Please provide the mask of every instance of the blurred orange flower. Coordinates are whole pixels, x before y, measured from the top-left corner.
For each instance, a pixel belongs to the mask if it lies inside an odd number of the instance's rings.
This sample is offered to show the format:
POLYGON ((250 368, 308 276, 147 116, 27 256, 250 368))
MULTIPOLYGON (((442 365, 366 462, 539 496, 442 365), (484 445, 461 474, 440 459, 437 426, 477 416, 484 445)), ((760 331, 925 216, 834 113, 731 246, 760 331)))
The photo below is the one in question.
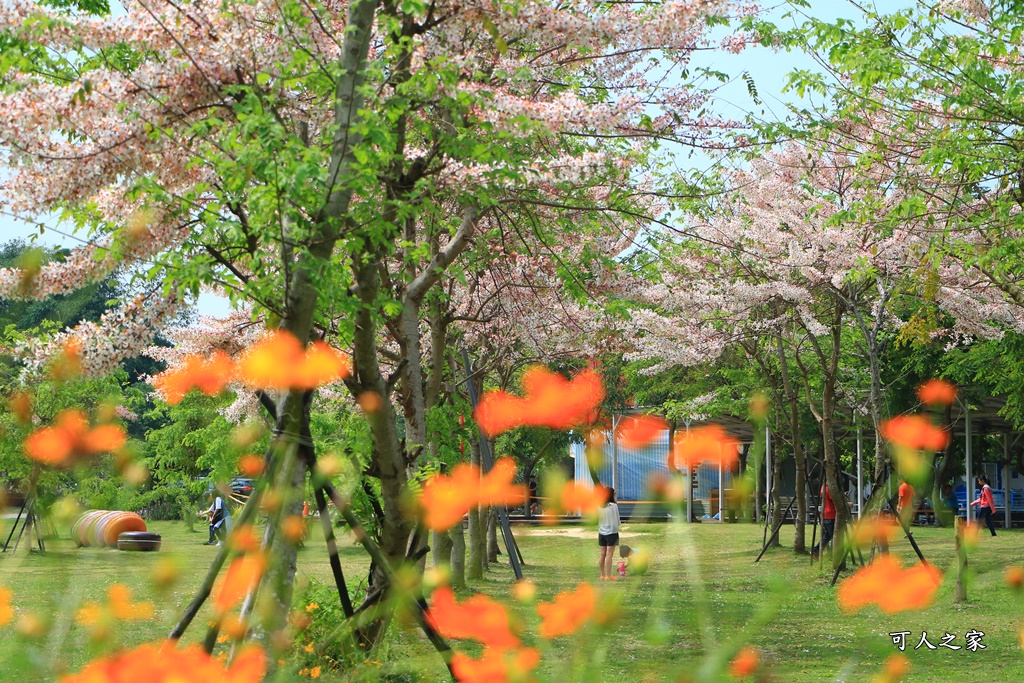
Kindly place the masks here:
POLYGON ((254 454, 247 454, 240 457, 237 464, 238 471, 245 476, 250 478, 259 476, 263 470, 263 458, 254 454))
POLYGON ((909 671, 911 667, 910 661, 903 654, 895 653, 887 658, 883 666, 882 672, 872 680, 872 683, 898 683, 909 671))
POLYGON ((304 521, 300 515, 288 515, 281 523, 281 531, 284 537, 293 543, 298 543, 303 539, 306 533, 306 526, 304 521))
POLYGON ((957 396, 957 390, 955 386, 941 379, 931 379, 919 386, 917 390, 917 395, 920 401, 928 406, 950 405, 954 402, 957 396))
POLYGON ((682 468, 703 463, 722 464, 723 468, 729 468, 739 460, 739 440, 717 424, 708 424, 676 435, 672 451, 672 460, 675 468, 682 468))
POLYGON ((154 617, 155 609, 153 603, 147 601, 137 602, 132 602, 129 588, 123 584, 115 583, 108 588, 108 602, 112 615, 119 620, 126 621, 146 620, 154 617))
POLYGON ((251 524, 245 524, 234 528, 228 536, 227 543, 235 551, 241 553, 253 552, 259 548, 260 543, 251 524))
POLYGON ((563 591, 557 594, 551 603, 538 603, 536 610, 542 621, 540 628, 541 637, 547 639, 574 633, 595 613, 597 593, 588 582, 581 582, 575 591, 563 591))
POLYGON ((101 638, 107 635, 110 627, 117 621, 128 622, 152 619, 155 614, 155 606, 149 601, 132 602, 130 591, 124 584, 114 583, 109 586, 107 593, 108 598, 106 604, 100 604, 94 601, 86 602, 76 613, 75 620, 79 625, 90 628, 93 638, 101 638))
POLYGON ((876 604, 886 615, 914 609, 921 609, 930 605, 942 580, 942 572, 933 566, 922 562, 904 570, 896 558, 888 554, 883 554, 875 559, 873 563, 860 569, 852 576, 843 581, 837 594, 840 607, 847 612, 856 612, 869 605, 876 604))
POLYGON ((214 593, 214 605, 218 613, 224 613, 241 603, 250 590, 258 584, 266 568, 266 558, 262 553, 251 552, 234 559, 231 563, 219 587, 214 593))
POLYGON ((444 586, 435 590, 432 596, 432 604, 426 612, 427 622, 445 638, 474 640, 492 648, 504 649, 516 647, 520 644, 519 638, 514 635, 508 613, 502 605, 483 594, 475 594, 459 605, 451 588, 444 586))
POLYGON ((496 462, 488 473, 483 476, 480 482, 479 502, 483 506, 491 507, 496 506, 511 506, 524 504, 526 496, 526 486, 512 484, 517 468, 515 461, 509 457, 503 457, 496 462))
POLYGON ((963 540, 968 547, 975 547, 979 541, 981 526, 978 520, 971 523, 967 523, 962 526, 962 536, 963 540))
POLYGON ((526 498, 525 486, 511 483, 517 466, 511 458, 500 458, 486 475, 481 476, 481 471, 477 466, 463 463, 455 466, 451 475, 435 474, 425 482, 419 501, 424 517, 424 524, 432 530, 443 531, 459 523, 470 508, 481 505, 488 506, 521 504, 526 498))
POLYGON ((324 341, 316 341, 307 349, 304 362, 300 363, 295 370, 295 375, 290 385, 291 388, 310 390, 322 385, 338 381, 346 378, 351 375, 351 364, 348 357, 335 350, 324 341))
POLYGON ((750 645, 746 645, 739 651, 731 661, 729 667, 730 675, 735 678, 740 679, 750 676, 756 671, 760 663, 760 654, 758 649, 750 645))
POLYGON ((584 516, 595 515, 605 503, 607 489, 602 485, 588 486, 578 485, 574 480, 563 484, 558 492, 552 496, 547 510, 555 515, 574 513, 578 510, 584 516))
POLYGON ((1024 587, 1024 568, 1018 565, 1009 565, 1004 572, 1004 582, 1010 587, 1018 590, 1024 587))
POLYGON ((858 546, 869 546, 875 543, 888 544, 892 542, 899 529, 895 519, 874 514, 863 517, 852 525, 850 536, 852 543, 858 546))
POLYGON ((941 451, 947 446, 949 436, 946 431, 933 425, 927 417, 920 415, 906 415, 893 418, 883 423, 881 427, 882 436, 898 446, 913 450, 941 451))
POLYGON ((455 653, 451 661, 452 669, 458 683, 526 683, 533 680, 530 673, 540 662, 540 652, 534 648, 527 647, 508 650, 486 648, 481 659, 475 660, 462 653, 455 653))
POLYGON ((306 350, 295 336, 285 330, 276 330, 255 345, 247 352, 238 365, 239 376, 250 387, 268 389, 310 389, 346 378, 351 374, 351 365, 348 358, 322 341, 313 342, 306 350))
POLYGON ((588 369, 581 372, 570 381, 542 366, 533 366, 523 373, 522 382, 525 396, 521 398, 500 390, 488 392, 483 396, 474 413, 474 417, 485 435, 492 437, 519 426, 545 426, 553 429, 564 430, 595 421, 598 408, 605 395, 600 376, 595 370, 588 369))
POLYGON ((216 351, 207 359, 197 355, 191 355, 185 358, 182 364, 175 369, 164 372, 154 378, 153 385, 170 405, 177 405, 192 389, 197 389, 207 396, 217 396, 235 379, 236 369, 234 361, 223 351, 216 351))
POLYGON ((0 585, 0 626, 6 626, 13 620, 13 610, 11 606, 10 601, 13 595, 12 591, 4 586, 0 585))
POLYGON ((356 402, 365 414, 375 413, 382 407, 383 401, 380 395, 373 391, 364 391, 356 397, 356 402))
POLYGON ((62 676, 61 683, 134 683, 142 680, 148 683, 209 683, 215 681, 223 683, 256 683, 261 680, 265 672, 265 656, 261 648, 251 645, 242 649, 230 667, 204 652, 200 645, 194 644, 181 649, 175 648, 175 641, 171 640, 140 645, 132 650, 120 651, 94 660, 85 666, 80 673, 62 676))
POLYGON ((77 339, 68 339, 64 344, 60 353, 52 361, 49 368, 49 374, 52 379, 59 382, 73 379, 79 376, 82 371, 81 344, 77 339))
POLYGON ((116 425, 102 425, 91 429, 85 414, 77 410, 69 410, 61 413, 53 425, 35 430, 23 441, 23 449, 30 458, 43 464, 54 465, 66 465, 75 459, 106 452, 116 452, 123 448, 128 438, 123 428, 116 425))
POLYGON ((32 400, 30 395, 24 392, 16 392, 6 401, 11 412, 22 425, 26 425, 30 424, 32 416, 32 400))
POLYGON ((652 442, 660 433, 668 428, 668 423, 660 417, 649 415, 623 417, 619 422, 616 437, 619 444, 627 448, 640 448, 652 442))

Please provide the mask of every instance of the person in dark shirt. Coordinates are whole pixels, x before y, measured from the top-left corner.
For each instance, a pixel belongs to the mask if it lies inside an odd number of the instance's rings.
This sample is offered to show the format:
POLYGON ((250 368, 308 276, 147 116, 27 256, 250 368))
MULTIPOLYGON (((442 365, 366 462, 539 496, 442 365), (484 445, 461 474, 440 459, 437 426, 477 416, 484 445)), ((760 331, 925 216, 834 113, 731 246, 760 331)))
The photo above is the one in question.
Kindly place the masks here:
POLYGON ((947 484, 944 488, 943 501, 953 517, 956 517, 960 515, 959 505, 957 497, 954 492, 952 485, 947 484))

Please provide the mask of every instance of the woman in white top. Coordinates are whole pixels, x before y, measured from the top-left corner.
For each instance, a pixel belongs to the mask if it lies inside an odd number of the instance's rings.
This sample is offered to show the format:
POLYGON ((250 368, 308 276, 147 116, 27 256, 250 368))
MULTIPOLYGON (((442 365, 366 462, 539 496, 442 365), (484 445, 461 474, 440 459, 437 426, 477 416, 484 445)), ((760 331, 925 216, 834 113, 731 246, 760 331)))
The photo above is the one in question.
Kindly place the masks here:
POLYGON ((613 572, 612 566, 615 548, 619 542, 620 515, 614 496, 614 489, 605 487, 606 499, 605 505, 599 510, 598 533, 598 539, 600 552, 599 565, 602 580, 617 580, 617 576, 613 572))

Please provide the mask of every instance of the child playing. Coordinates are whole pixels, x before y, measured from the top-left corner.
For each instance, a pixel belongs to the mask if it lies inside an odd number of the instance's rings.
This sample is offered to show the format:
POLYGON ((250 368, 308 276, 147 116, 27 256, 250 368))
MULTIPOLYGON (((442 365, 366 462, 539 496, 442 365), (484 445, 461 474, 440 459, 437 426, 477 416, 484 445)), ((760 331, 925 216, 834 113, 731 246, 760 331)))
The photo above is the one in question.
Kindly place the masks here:
POLYGON ((618 577, 625 577, 627 573, 627 568, 629 565, 629 557, 633 554, 633 549, 626 545, 620 545, 620 558, 622 558, 618 564, 618 577))

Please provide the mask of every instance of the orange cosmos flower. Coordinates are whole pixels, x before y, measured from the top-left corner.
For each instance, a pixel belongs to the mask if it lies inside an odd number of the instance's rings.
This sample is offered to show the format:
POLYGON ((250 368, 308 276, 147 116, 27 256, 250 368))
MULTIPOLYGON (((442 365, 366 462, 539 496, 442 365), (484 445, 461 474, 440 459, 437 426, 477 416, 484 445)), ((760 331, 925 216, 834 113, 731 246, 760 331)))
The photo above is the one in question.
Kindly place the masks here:
POLYGON ((488 473, 483 476, 480 482, 479 495, 480 504, 487 507, 520 505, 524 503, 527 493, 525 485, 512 484, 517 468, 514 460, 509 457, 503 457, 496 462, 488 473))
POLYGON ((261 579, 266 568, 266 557, 261 553, 251 552, 233 559, 219 587, 214 596, 214 605, 219 613, 224 613, 239 604, 261 579))
POLYGON ((276 330, 258 343, 245 355, 239 365, 239 375, 246 384, 254 388, 307 390, 348 377, 351 373, 351 365, 348 358, 322 341, 313 342, 308 349, 303 349, 301 342, 292 334, 283 330, 276 330))
POLYGON ((973 548, 978 544, 982 527, 979 521, 977 520, 971 523, 964 523, 961 528, 963 543, 969 548, 973 548))
POLYGON ((8 625, 13 620, 13 610, 11 606, 10 601, 13 595, 12 591, 11 591, 0 584, 0 627, 8 625))
POLYGON ((446 638, 474 640, 490 647, 502 649, 517 647, 520 643, 519 638, 514 635, 508 614, 503 606, 483 594, 477 594, 469 598, 461 606, 457 603, 452 589, 446 586, 434 590, 432 604, 426 613, 427 622, 439 633, 446 638))
POLYGON ((731 661, 729 667, 729 671, 731 676, 738 679, 746 678, 754 673, 757 669, 760 663, 760 655, 758 649, 750 645, 746 645, 739 651, 731 661))
POLYGON ((19 422, 23 425, 27 425, 31 422, 32 412, 32 400, 29 394, 22 392, 15 392, 7 402, 9 409, 19 422))
POLYGON ((647 415, 632 417, 624 417, 619 422, 616 437, 619 444, 627 448, 640 448, 652 442, 660 433, 668 428, 668 423, 659 417, 647 415))
POLYGON ((1009 587, 1018 590, 1024 587, 1024 568, 1018 565, 1011 565, 1006 568, 1004 572, 1004 580, 1009 587))
POLYGON ((234 361, 223 351, 216 351, 207 359, 197 355, 189 355, 178 368, 159 374, 154 380, 154 386, 169 404, 176 405, 193 389, 197 389, 207 396, 215 396, 224 391, 225 387, 235 379, 236 369, 234 361))
POLYGON ((348 377, 351 373, 351 364, 348 358, 322 341, 317 341, 310 345, 305 355, 305 361, 297 368, 291 387, 297 389, 305 389, 310 390, 324 384, 328 384, 348 377))
POLYGON ((49 371, 49 376, 57 382, 70 380, 79 376, 82 371, 81 344, 77 339, 69 339, 64 344, 61 351, 50 364, 49 371))
POLYGON ((452 670, 458 683, 526 683, 533 680, 529 673, 539 664, 541 654, 534 648, 520 648, 509 650, 486 648, 481 660, 475 660, 462 653, 455 653, 452 658, 452 670))
POLYGON ((533 366, 523 374, 522 380, 525 396, 520 398, 503 391, 486 392, 473 414, 481 429, 487 436, 492 437, 519 426, 543 426, 563 430, 590 423, 596 419, 596 412, 605 395, 599 373, 591 369, 585 370, 570 381, 542 366, 533 366))
POLYGON ((379 394, 373 391, 364 391, 356 397, 356 402, 364 413, 370 414, 375 413, 383 406, 383 400, 379 394))
POLYGON ((108 598, 107 603, 102 605, 94 601, 86 602, 76 613, 75 620, 79 625, 90 628, 93 638, 100 639, 108 635, 109 629, 117 621, 128 622, 152 619, 155 614, 155 606, 150 601, 132 602, 130 591, 124 584, 114 583, 109 587, 107 592, 108 598))
POLYGON ((248 477, 257 477, 263 472, 263 458, 254 454, 247 454, 240 457, 237 464, 238 470, 240 473, 248 477))
POLYGON ((137 602, 132 602, 129 588, 123 584, 115 583, 108 588, 108 602, 111 612, 115 618, 124 621, 150 620, 156 612, 153 603, 147 601, 137 602))
POLYGON ((739 460, 739 441, 720 425, 711 424, 692 429, 676 436, 672 451, 672 458, 675 468, 694 466, 701 463, 721 463, 724 468, 729 468, 739 460))
POLYGON ((917 395, 920 401, 928 406, 950 405, 954 402, 957 396, 957 390, 955 386, 941 379, 931 379, 919 386, 917 390, 917 395))
POLYGON ((295 515, 290 515, 281 521, 281 531, 285 538, 294 543, 300 542, 304 537, 306 533, 306 526, 301 516, 295 515))
POLYGON ((563 591, 557 594, 553 602, 549 603, 538 603, 536 610, 542 621, 539 632, 542 638, 549 639, 564 635, 569 635, 575 632, 596 612, 596 591, 589 583, 581 582, 575 591, 563 591))
POLYGON ((947 446, 949 436, 946 431, 933 425, 928 418, 921 415, 896 416, 881 425, 882 436, 898 446, 913 450, 941 451, 947 446))
POLYGON ((599 484, 591 487, 578 485, 574 480, 563 484, 559 492, 553 497, 552 504, 548 506, 552 513, 556 515, 560 514, 573 513, 579 510, 583 516, 591 516, 596 514, 605 503, 607 495, 605 487, 599 484))
POLYGON ((879 675, 872 679, 872 683, 898 683, 909 671, 911 667, 909 660, 902 654, 896 653, 888 657, 884 664, 883 670, 879 675))
POLYGON ((218 659, 205 653, 200 645, 194 644, 181 649, 174 648, 174 640, 141 645, 131 650, 117 652, 94 660, 84 667, 81 673, 61 676, 60 683, 133 683, 139 681, 150 683, 256 683, 261 680, 265 672, 265 655, 259 646, 248 646, 242 649, 232 665, 228 667, 218 659))
POLYGON ((425 482, 419 501, 424 514, 424 524, 432 530, 443 531, 461 522, 462 518, 470 508, 477 504, 480 482, 480 469, 474 465, 462 463, 453 468, 451 476, 436 474, 425 482))
POLYGON ((23 449, 30 458, 43 464, 54 465, 64 465, 75 459, 105 452, 116 452, 123 448, 128 438, 122 427, 115 425, 103 425, 90 429, 85 414, 77 410, 67 410, 59 415, 55 424, 38 429, 28 436, 23 443, 23 449))
POLYGON ((874 514, 865 517, 853 524, 850 533, 850 537, 853 543, 858 546, 869 546, 875 543, 888 544, 893 541, 899 529, 895 519, 874 514))
POLYGON ((852 576, 841 583, 837 596, 841 608, 849 612, 856 612, 869 605, 876 604, 886 615, 913 609, 921 609, 931 604, 942 579, 942 572, 931 565, 921 563, 907 569, 902 568, 898 560, 888 554, 883 554, 870 565, 861 568, 852 576))
POLYGON ((425 482, 419 502, 424 514, 424 524, 434 530, 443 531, 459 523, 470 508, 477 506, 513 505, 520 504, 526 499, 525 486, 512 484, 516 468, 515 462, 510 458, 500 458, 490 471, 481 477, 480 469, 474 465, 462 463, 453 468, 451 476, 436 474, 425 482))
POLYGON ((236 552, 245 553, 253 552, 259 548, 260 543, 251 524, 244 524, 246 525, 236 526, 228 536, 227 541, 228 545, 236 552))

